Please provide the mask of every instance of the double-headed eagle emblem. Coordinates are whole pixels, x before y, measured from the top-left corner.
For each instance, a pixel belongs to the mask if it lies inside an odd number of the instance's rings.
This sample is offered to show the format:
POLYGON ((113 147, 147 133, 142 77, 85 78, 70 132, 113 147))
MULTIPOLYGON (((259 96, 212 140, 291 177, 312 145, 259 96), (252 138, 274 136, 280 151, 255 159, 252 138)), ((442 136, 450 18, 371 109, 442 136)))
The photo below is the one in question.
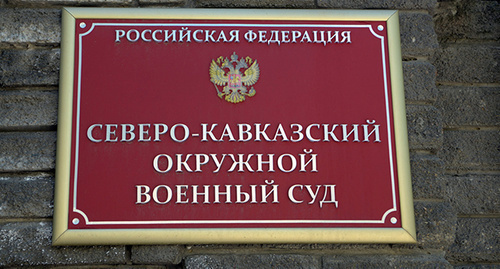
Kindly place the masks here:
POLYGON ((254 96, 256 92, 252 85, 256 83, 259 77, 260 70, 256 60, 254 61, 249 57, 238 59, 238 55, 234 52, 229 59, 221 56, 215 60, 212 60, 209 71, 211 79, 217 91, 218 96, 222 99, 224 95, 225 100, 231 103, 239 103, 245 100, 246 96, 250 97, 254 96), (218 86, 224 86, 220 92, 218 86), (243 74, 241 73, 240 69, 244 69, 243 74), (252 87, 249 90, 248 87, 252 87))

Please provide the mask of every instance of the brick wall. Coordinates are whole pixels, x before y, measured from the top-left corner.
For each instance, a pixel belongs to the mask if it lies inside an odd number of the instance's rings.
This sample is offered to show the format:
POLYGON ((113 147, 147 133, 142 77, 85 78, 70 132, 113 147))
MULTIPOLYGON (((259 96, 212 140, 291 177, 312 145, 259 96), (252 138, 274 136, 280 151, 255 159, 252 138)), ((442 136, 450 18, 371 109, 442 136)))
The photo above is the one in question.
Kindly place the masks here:
POLYGON ((446 260, 460 268, 469 268, 471 264, 483 264, 484 268, 499 266, 500 256, 500 223, 499 219, 500 205, 500 129, 500 70, 499 66, 500 56, 500 4, 496 1, 461 1, 440 2, 435 11, 434 20, 440 46, 432 60, 437 70, 437 97, 436 106, 443 118, 443 148, 438 155, 444 162, 443 176, 445 200, 450 203, 457 217, 456 230, 453 243, 446 252, 446 260))
POLYGON ((44 0, 0 0, 0 267, 32 266, 106 268, 340 268, 348 267, 363 268, 492 268, 500 265, 500 234, 499 129, 499 5, 497 1, 468 1, 462 0, 438 2, 432 0, 396 1, 374 0, 185 0, 44 0), (229 7, 246 8, 399 9, 410 150, 418 243, 414 245, 370 244, 305 244, 122 246, 51 247, 58 89, 61 6, 168 7, 222 8, 229 7))

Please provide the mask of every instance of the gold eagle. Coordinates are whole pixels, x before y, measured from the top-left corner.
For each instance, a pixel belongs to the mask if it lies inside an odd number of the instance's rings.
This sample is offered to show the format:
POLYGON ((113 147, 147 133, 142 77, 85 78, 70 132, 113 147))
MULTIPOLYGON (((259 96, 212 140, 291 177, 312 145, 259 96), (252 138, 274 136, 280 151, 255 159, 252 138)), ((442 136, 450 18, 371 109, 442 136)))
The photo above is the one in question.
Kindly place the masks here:
POLYGON ((223 95, 226 101, 233 103, 238 103, 244 101, 246 96, 250 97, 254 96, 256 92, 252 85, 253 85, 259 80, 260 71, 258 63, 249 57, 239 59, 234 51, 229 60, 221 56, 215 60, 212 60, 209 71, 212 83, 213 83, 217 91, 218 96, 222 99, 223 95), (221 92, 218 87, 218 86, 224 86, 221 92), (244 69, 243 73, 239 70, 244 69), (252 87, 249 90, 248 87, 252 87))

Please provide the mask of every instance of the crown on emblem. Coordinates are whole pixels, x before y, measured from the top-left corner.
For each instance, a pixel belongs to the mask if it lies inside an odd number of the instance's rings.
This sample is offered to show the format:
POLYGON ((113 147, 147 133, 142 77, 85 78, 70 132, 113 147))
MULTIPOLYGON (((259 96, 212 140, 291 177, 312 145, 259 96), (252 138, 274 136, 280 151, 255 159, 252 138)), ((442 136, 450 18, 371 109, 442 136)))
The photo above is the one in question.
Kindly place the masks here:
POLYGON ((259 78, 260 70, 256 60, 255 61, 249 57, 239 59, 237 54, 233 52, 229 59, 221 56, 215 60, 213 59, 210 65, 209 74, 210 72, 211 81, 214 85, 217 91, 218 96, 222 99, 223 97, 227 102, 234 103, 239 103, 245 101, 245 98, 254 96, 256 92, 253 86, 259 78), (220 91, 218 86, 223 86, 222 91, 220 91))

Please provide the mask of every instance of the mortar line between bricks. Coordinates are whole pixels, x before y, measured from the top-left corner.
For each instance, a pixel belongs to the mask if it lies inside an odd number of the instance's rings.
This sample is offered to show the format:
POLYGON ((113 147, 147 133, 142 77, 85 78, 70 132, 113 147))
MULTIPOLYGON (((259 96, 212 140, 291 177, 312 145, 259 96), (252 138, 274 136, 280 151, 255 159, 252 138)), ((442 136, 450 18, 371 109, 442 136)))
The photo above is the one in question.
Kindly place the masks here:
MULTIPOLYGON (((16 3, 12 4, 8 3, 11 1, 9 1, 3 6, 1 7, 6 8, 21 8, 44 9, 59 9, 65 7, 82 7, 82 5, 74 4, 32 4, 31 2, 26 4, 20 4, 16 3)), ((92 7, 96 8, 103 7, 117 8, 126 7, 134 7, 134 5, 132 4, 117 3, 115 4, 108 4, 107 5, 105 1, 101 2, 98 2, 93 5, 83 5, 83 7, 92 7)), ((43 3, 45 1, 38 1, 43 3)))
POLYGON ((500 130, 500 126, 445 126, 447 127, 443 127, 443 131, 496 131, 500 130))
POLYGON ((412 201, 417 202, 445 202, 445 199, 431 198, 417 198, 419 199, 415 199, 412 201))
POLYGON ((143 3, 137 2, 135 7, 155 8, 175 8, 173 7, 180 8, 186 8, 186 2, 188 1, 182 0, 174 0, 176 1, 172 1, 163 3, 148 3, 150 2, 143 3))
POLYGON ((13 43, 7 42, 0 42, 0 50, 41 50, 56 49, 60 49, 60 43, 39 43, 19 42, 20 43, 12 42, 13 43))
POLYGON ((44 172, 36 171, 29 171, 11 172, 0 172, 0 178, 5 177, 46 177, 55 176, 55 170, 50 171, 52 172, 48 172, 42 171, 44 172))
POLYGON ((498 170, 487 170, 485 171, 479 170, 473 171, 475 170, 468 170, 464 172, 458 173, 457 174, 456 170, 445 170, 444 173, 445 175, 452 176, 458 176, 477 175, 500 175, 500 171, 498 170))
POLYGON ((402 58, 402 62, 417 62, 428 63, 432 64, 431 57, 429 56, 417 55, 413 55, 409 54, 411 55, 401 55, 402 58))
POLYGON ((324 255, 319 255, 319 262, 320 268, 325 268, 324 263, 324 257, 323 259, 324 255))
POLYGON ((51 125, 49 126, 31 126, 11 127, 0 127, 0 133, 24 132, 52 132, 57 131, 57 125, 51 125))
POLYGON ((45 170, 23 170, 25 171, 21 170, 18 171, 14 170, 0 170, 0 174, 11 173, 9 174, 20 173, 28 172, 31 173, 55 173, 55 169, 53 168, 45 170))
POLYGON ((410 149, 410 154, 414 154, 425 155, 430 156, 428 155, 437 156, 437 155, 433 150, 417 149, 410 149))
POLYGON ((133 264, 132 261, 132 246, 130 245, 125 245, 125 261, 126 259, 125 263, 128 265, 132 265, 133 264))
MULTIPOLYGON (((211 255, 223 253, 230 255, 260 255, 279 254, 302 255, 315 255, 321 257, 331 255, 367 255, 378 254, 401 255, 426 255, 430 253, 437 254, 443 253, 441 250, 433 249, 424 249, 414 250, 416 249, 409 250, 399 249, 395 250, 389 247, 377 250, 369 249, 362 250, 334 249, 328 249, 328 244, 315 244, 320 248, 316 249, 297 249, 275 248, 266 244, 262 245, 256 245, 252 244, 245 248, 231 249, 233 248, 225 247, 214 249, 208 249, 193 247, 191 252, 185 254, 185 256, 204 255, 211 255), (249 252, 249 247, 253 251, 249 252)), ((379 245, 377 244, 366 244, 366 246, 375 245, 379 245)))
POLYGON ((410 55, 402 55, 402 62, 427 62, 431 63, 429 59, 430 58, 426 56, 410 55))
POLYGON ((8 91, 53 91, 57 91, 59 90, 58 86, 50 85, 46 85, 48 86, 6 86, 0 87, 0 92, 3 91, 7 92, 8 91))
POLYGON ((406 57, 402 55, 403 59, 402 58, 402 62, 423 62, 430 63, 429 57, 425 56, 417 56, 409 58, 403 58, 406 57))
POLYGON ((472 218, 476 219, 483 218, 500 218, 500 213, 492 214, 486 214, 476 215, 478 214, 470 215, 464 215, 458 214, 457 217, 460 218, 472 218))
POLYGON ((49 85, 0 85, 0 91, 7 91, 24 90, 39 91, 43 90, 48 91, 48 90, 52 91, 56 91, 60 88, 58 84, 51 84, 49 85))
POLYGON ((397 10, 401 13, 402 12, 416 13, 425 14, 429 14, 429 11, 425 9, 401 9, 397 10))
POLYGON ((418 101, 406 100, 405 103, 407 105, 429 105, 434 106, 435 101, 418 101))
MULTIPOLYGON (((481 264, 489 265, 493 265, 500 264, 500 262, 496 261, 480 261, 478 262, 470 262, 466 263, 462 262, 450 262, 450 264, 455 265, 459 265, 457 266, 463 265, 470 266, 472 264, 483 265, 481 264)), ((474 266, 473 268, 475 268, 474 266)), ((479 266, 478 268, 480 268, 479 266)))
POLYGON ((0 224, 13 223, 18 223, 23 222, 21 223, 34 222, 52 222, 53 220, 53 218, 0 218, 0 224))
POLYGON ((463 46, 463 45, 467 46, 488 45, 496 47, 498 47, 498 40, 489 38, 463 38, 459 39, 450 39, 444 40, 440 43, 439 41, 440 45, 446 45, 440 47, 455 46, 463 46))
MULTIPOLYGON (((466 266, 470 266, 471 264, 476 265, 500 265, 500 262, 496 261, 481 261, 479 262, 471 262, 467 263, 459 262, 450 262, 450 264, 457 266, 465 265, 466 266)), ((480 268, 479 266, 478 268, 480 268)))
POLYGON ((452 86, 471 87, 489 87, 493 88, 500 87, 500 83, 470 83, 452 82, 443 82, 437 81, 436 84, 438 87, 443 86, 452 86))

